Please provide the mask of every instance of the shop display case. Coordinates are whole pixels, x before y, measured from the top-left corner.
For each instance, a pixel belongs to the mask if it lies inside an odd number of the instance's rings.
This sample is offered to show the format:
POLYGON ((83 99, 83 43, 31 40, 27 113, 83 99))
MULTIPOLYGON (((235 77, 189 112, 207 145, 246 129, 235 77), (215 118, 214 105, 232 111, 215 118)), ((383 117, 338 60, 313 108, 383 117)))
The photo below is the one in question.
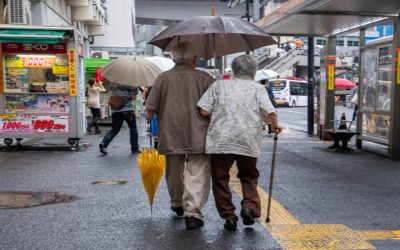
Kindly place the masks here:
POLYGON ((361 83, 361 103, 359 108, 360 118, 362 118, 361 137, 363 140, 375 142, 387 145, 389 141, 390 126, 391 96, 392 92, 391 88, 393 81, 393 74, 392 70, 393 66, 393 62, 392 58, 393 50, 392 39, 388 39, 369 43, 362 49, 361 56, 362 62, 361 83))
POLYGON ((0 138, 7 138, 6 144, 12 143, 12 138, 38 138, 55 137, 66 138, 71 145, 78 144, 85 131, 84 98, 82 60, 81 50, 83 46, 75 38, 74 29, 50 30, 28 29, 24 26, 24 30, 14 29, 8 30, 9 35, 0 39, 0 66, 1 70, 0 77, 0 138), (36 38, 35 43, 28 43, 18 34, 23 31, 36 38), (58 40, 48 38, 57 35, 58 40))

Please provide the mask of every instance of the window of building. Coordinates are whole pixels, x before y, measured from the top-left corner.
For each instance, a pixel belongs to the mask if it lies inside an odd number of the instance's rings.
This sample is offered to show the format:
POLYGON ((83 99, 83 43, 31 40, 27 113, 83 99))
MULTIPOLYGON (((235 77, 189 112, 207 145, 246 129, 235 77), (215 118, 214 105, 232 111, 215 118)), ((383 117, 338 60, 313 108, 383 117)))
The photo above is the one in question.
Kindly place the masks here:
POLYGON ((323 45, 323 46, 327 44, 327 40, 322 38, 317 38, 316 40, 316 44, 319 45, 323 45))
POLYGON ((359 39, 356 37, 348 37, 347 42, 347 46, 355 47, 359 46, 359 39))
POLYGON ((342 37, 338 37, 336 41, 336 45, 339 46, 344 46, 344 38, 342 37))

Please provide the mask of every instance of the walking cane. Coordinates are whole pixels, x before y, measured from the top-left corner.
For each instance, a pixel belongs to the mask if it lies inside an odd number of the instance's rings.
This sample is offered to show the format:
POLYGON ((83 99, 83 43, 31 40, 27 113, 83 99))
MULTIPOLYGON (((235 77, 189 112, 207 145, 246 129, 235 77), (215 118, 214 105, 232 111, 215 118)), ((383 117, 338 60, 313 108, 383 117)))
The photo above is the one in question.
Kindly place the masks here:
POLYGON ((273 141, 274 139, 272 155, 271 168, 270 181, 269 190, 268 201, 267 212, 266 223, 269 223, 270 221, 270 212, 272 197, 272 192, 274 175, 275 165, 276 154, 278 137, 278 133, 275 133, 274 136, 273 141))

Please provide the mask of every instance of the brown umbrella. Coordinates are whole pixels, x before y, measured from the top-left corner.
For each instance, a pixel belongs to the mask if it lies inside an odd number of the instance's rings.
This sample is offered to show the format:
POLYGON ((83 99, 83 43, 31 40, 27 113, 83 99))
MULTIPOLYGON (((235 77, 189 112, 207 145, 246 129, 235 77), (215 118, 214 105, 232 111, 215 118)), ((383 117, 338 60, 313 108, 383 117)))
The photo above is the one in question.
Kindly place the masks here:
POLYGON ((273 44, 277 42, 267 33, 258 27, 250 23, 237 18, 216 16, 198 16, 178 23, 169 27, 153 38, 149 43, 158 47, 165 51, 171 51, 174 46, 179 42, 187 41, 192 43, 197 47, 198 57, 205 59, 209 59, 220 56, 246 51, 251 51, 257 48, 273 44))
POLYGON ((102 76, 109 81, 124 85, 136 87, 141 86, 149 86, 153 84, 156 77, 162 72, 156 65, 147 60, 142 59, 138 58, 123 58, 114 60, 106 65, 101 69, 102 76))

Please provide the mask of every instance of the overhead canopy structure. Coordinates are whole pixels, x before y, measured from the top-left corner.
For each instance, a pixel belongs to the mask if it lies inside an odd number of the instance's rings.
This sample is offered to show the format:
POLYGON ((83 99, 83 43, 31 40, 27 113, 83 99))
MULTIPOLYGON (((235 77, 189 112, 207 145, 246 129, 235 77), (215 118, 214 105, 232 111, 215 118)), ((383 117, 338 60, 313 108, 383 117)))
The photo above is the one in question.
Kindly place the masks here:
POLYGON ((350 1, 346 0, 291 0, 263 18, 259 20, 256 24, 270 34, 275 35, 289 36, 293 35, 304 36, 318 36, 335 35, 356 30, 362 27, 367 27, 372 24, 392 22, 391 17, 397 17, 400 12, 400 0, 354 0, 350 1))

